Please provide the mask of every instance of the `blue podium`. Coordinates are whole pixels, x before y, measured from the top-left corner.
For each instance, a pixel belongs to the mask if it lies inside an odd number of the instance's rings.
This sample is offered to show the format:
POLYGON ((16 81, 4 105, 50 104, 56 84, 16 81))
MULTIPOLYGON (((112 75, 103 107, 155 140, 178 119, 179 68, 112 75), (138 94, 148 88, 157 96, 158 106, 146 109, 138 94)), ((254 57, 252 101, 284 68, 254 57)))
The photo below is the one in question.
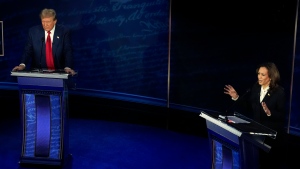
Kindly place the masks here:
POLYGON ((276 138, 277 132, 266 127, 238 113, 235 113, 231 116, 223 116, 218 113, 212 112, 202 112, 198 115, 205 119, 206 119, 206 123, 210 145, 212 165, 212 169, 255 169, 259 168, 259 151, 260 149, 266 152, 270 151, 271 147, 264 142, 266 137, 276 138))
POLYGON ((50 165, 61 166, 68 155, 68 91, 67 82, 69 75, 65 73, 49 72, 19 71, 21 72, 11 72, 11 76, 16 76, 17 78, 19 89, 20 106, 22 129, 22 150, 19 164, 27 164, 50 165))

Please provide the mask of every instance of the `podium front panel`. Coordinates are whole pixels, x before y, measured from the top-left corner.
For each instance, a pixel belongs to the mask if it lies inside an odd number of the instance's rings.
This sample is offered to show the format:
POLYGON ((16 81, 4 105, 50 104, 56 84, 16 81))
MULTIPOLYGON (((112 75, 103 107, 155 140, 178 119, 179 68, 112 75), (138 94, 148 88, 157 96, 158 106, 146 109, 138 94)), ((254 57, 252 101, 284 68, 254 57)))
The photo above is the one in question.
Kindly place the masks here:
POLYGON ((211 147, 210 147, 212 155, 212 165, 214 169, 228 169, 226 168, 235 169, 240 169, 240 162, 241 162, 239 150, 240 142, 240 140, 238 140, 238 136, 234 135, 233 135, 229 131, 229 136, 227 132, 224 136, 224 134, 216 133, 220 131, 220 130, 213 131, 215 130, 208 129, 209 142, 210 142, 211 147), (237 137, 234 140, 233 137, 237 137))
POLYGON ((23 73, 20 73, 14 76, 20 75, 18 78, 20 101, 23 134, 22 141, 22 149, 20 161, 20 164, 27 164, 50 165, 61 166, 66 158, 68 151, 68 97, 68 91, 66 83, 66 76, 46 74, 28 73, 25 77, 23 73), (29 76, 33 74, 33 78, 29 76))
POLYGON ((23 111, 23 117, 24 131, 22 157, 44 157, 56 159, 62 159, 62 153, 61 151, 62 141, 60 137, 63 133, 62 132, 62 116, 63 104, 62 100, 63 100, 61 93, 54 93, 50 95, 46 95, 38 93, 33 94, 24 92, 22 95, 24 100, 23 111))
POLYGON ((28 85, 26 86, 31 86, 38 87, 36 86, 53 87, 63 87, 64 83, 63 80, 59 79, 43 78, 39 78, 23 77, 18 77, 18 84, 23 86, 28 85))
MULTIPOLYGON (((264 149, 262 150, 267 151, 271 148, 263 142, 264 138, 267 136, 271 137, 276 136, 276 132, 273 131, 255 122, 250 119, 243 119, 247 121, 250 121, 250 123, 230 123, 227 118, 223 118, 219 115, 215 113, 209 113, 201 112, 200 116, 206 119, 206 124, 210 143, 211 147, 212 167, 214 169, 249 169, 258 168, 258 155, 259 149, 264 149)), ((243 116, 236 116, 239 117, 243 116)))

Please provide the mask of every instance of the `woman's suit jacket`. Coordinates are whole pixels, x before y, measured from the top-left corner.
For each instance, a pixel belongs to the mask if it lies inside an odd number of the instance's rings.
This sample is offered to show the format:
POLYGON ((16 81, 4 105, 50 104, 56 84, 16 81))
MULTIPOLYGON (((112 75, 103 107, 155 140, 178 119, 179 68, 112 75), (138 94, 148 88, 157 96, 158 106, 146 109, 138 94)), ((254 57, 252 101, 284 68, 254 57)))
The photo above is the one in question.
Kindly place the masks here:
POLYGON ((284 89, 280 86, 277 87, 273 89, 269 89, 269 90, 261 102, 265 102, 267 106, 271 112, 271 116, 267 116, 262 107, 260 100, 261 85, 257 83, 255 83, 251 89, 250 93, 247 97, 243 98, 241 98, 243 103, 242 105, 246 105, 249 117, 263 125, 272 129, 279 132, 279 131, 283 131, 285 122, 286 102, 285 93, 284 89))

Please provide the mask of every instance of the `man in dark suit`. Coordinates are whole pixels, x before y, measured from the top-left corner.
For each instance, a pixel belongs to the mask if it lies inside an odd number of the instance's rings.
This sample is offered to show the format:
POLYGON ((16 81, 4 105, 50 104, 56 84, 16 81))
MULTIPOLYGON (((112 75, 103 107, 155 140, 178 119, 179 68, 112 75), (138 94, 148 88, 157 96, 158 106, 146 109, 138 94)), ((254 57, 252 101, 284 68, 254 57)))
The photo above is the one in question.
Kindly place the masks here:
POLYGON ((51 9, 43 9, 40 14, 42 25, 35 26, 29 29, 27 43, 25 46, 24 52, 21 58, 21 64, 13 68, 12 72, 13 71, 23 70, 27 67, 33 69, 38 69, 63 70, 67 73, 73 75, 76 73, 72 68, 73 66, 73 51, 72 47, 70 34, 70 30, 65 27, 58 25, 56 25, 57 21, 56 14, 55 10, 51 9), (48 33, 51 40, 49 43, 50 47, 45 43, 47 41, 48 33), (49 53, 50 60, 51 66, 49 64, 46 53, 49 53), (49 50, 46 49, 49 48, 49 50))

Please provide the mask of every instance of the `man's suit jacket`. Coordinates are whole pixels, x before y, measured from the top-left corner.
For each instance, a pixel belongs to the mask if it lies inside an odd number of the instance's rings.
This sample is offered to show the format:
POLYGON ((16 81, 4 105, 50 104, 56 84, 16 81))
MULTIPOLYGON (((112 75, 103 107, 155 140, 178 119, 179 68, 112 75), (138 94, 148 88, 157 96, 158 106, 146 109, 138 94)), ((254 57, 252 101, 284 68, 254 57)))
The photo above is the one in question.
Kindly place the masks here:
MULTIPOLYGON (((45 32, 41 24, 30 28, 28 33, 28 37, 23 54, 21 58, 21 63, 24 63, 28 69, 47 69, 45 51, 45 32)), ((62 26, 56 25, 52 44, 52 51, 54 59, 55 69, 63 69, 66 67, 73 68, 73 51, 71 42, 70 31, 66 28, 62 26)))

